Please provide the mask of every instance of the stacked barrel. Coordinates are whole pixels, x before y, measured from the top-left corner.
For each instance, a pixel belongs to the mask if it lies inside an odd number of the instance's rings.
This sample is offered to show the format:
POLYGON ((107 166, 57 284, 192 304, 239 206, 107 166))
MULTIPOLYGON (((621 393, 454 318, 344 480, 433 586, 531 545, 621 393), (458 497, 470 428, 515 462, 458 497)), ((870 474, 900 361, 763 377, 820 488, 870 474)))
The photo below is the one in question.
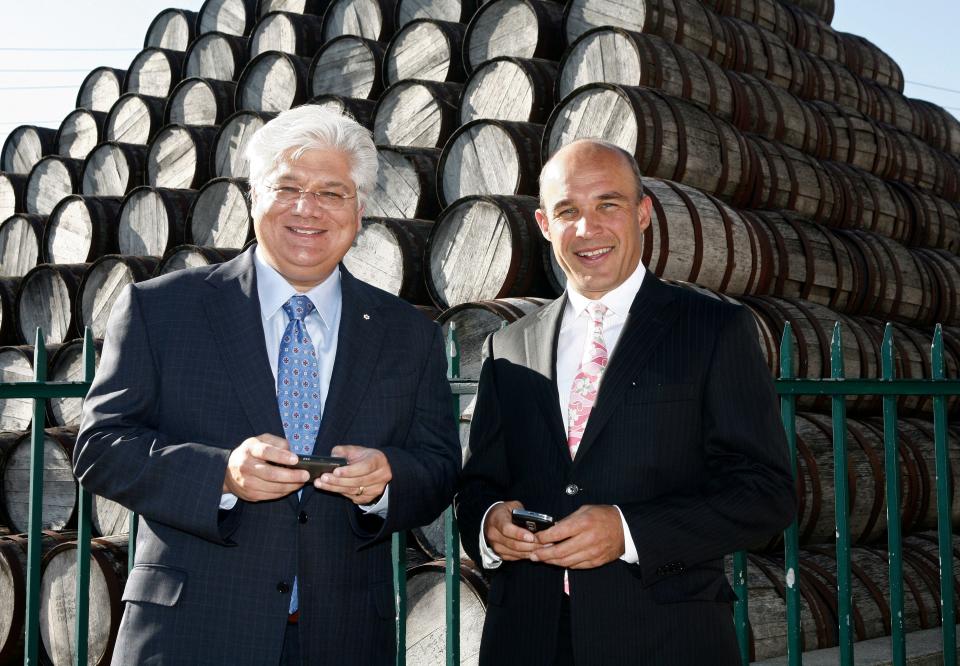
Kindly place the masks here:
MULTIPOLYGON (((59 130, 22 126, 13 131, 0 153, 0 341, 0 381, 31 378, 36 326, 52 351, 49 378, 81 378, 79 334, 86 325, 102 339, 112 304, 124 285, 167 272, 228 260, 253 240, 244 149, 251 134, 278 112, 308 102, 348 112, 374 133, 380 165, 377 187, 366 203, 364 225, 344 263, 354 274, 415 304, 445 327, 457 327, 462 377, 478 378, 482 340, 502 325, 535 311, 562 292, 565 279, 534 221, 539 167, 557 148, 578 137, 602 137, 637 156, 653 206, 653 220, 644 237, 643 261, 662 278, 750 307, 772 373, 779 367, 779 339, 788 321, 796 334, 796 376, 829 377, 829 341, 834 322, 842 322, 847 377, 879 377, 882 321, 895 321, 898 376, 929 377, 931 326, 943 322, 948 376, 957 376, 960 357, 960 121, 933 104, 903 96, 903 73, 890 57, 866 39, 832 29, 833 0, 649 0, 643 3, 599 0, 206 0, 199 12, 171 9, 159 13, 127 70, 99 67, 88 74, 59 130)), ((823 398, 803 398, 798 421, 800 532, 811 574, 804 599, 832 589, 823 556, 834 537, 831 440, 823 398)), ((872 553, 881 547, 886 521, 877 397, 848 399, 852 538, 872 553)), ((931 399, 900 398, 901 519, 906 532, 929 530, 935 518, 931 399)), ((438 524, 416 531, 416 586, 408 627, 409 663, 440 663, 444 625, 434 608, 438 567, 427 562, 445 552, 438 524)), ((68 467, 80 402, 64 398, 50 403, 44 529, 69 531, 75 523, 76 486, 68 467)), ((0 517, 13 533, 24 531, 26 485, 24 437, 33 415, 26 401, 0 401, 0 495, 0 517)), ((785 622, 773 628, 771 607, 783 604, 782 569, 773 544, 759 544, 751 556, 751 586, 770 594, 750 606, 755 658, 784 654, 785 622)), ((103 539, 94 554, 108 619, 119 608, 116 534, 126 529, 126 510, 97 499, 94 526, 103 539)), ((461 621, 465 656, 476 648, 484 583, 465 562, 463 598, 476 603, 461 621)), ((835 620, 824 592, 803 623, 806 647, 835 645, 835 620)), ((55 663, 69 658, 69 618, 43 635, 48 654, 55 663)), ((889 620, 857 623, 858 640, 889 632, 889 620)), ((923 598, 917 627, 938 623, 936 606, 923 598)), ((109 621, 97 633, 99 657, 109 659, 109 621)), ((0 640, 0 660, 16 651, 16 628, 0 640)), ((51 592, 70 568, 48 566, 51 592)), ((16 560, 17 545, 2 543, 0 564, 16 560)))

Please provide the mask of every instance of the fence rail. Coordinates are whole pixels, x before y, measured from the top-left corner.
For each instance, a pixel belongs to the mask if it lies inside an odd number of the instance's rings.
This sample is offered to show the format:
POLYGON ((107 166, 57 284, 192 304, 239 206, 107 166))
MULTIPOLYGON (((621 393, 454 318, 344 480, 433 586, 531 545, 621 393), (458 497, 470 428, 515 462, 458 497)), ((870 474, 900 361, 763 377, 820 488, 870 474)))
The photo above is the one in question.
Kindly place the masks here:
MULTIPOLYGON (((793 334, 787 322, 781 341, 779 378, 774 382, 781 401, 781 413, 796 478, 797 472, 797 396, 830 396, 834 463, 837 583, 837 629, 840 665, 854 665, 850 548, 851 538, 848 521, 849 493, 847 449, 846 397, 882 395, 883 433, 891 633, 890 638, 892 663, 896 666, 906 665, 904 614, 903 549, 899 510, 900 504, 896 399, 901 396, 932 396, 933 408, 939 572, 943 658, 945 666, 956 666, 956 644, 951 513, 951 473, 948 451, 946 396, 960 395, 960 379, 945 379, 942 329, 936 326, 931 347, 931 377, 927 379, 896 379, 892 326, 887 325, 881 347, 881 379, 845 379, 840 323, 833 328, 830 379, 801 379, 793 376, 793 334)), ((0 398, 31 398, 35 400, 31 439, 30 492, 25 642, 24 664, 39 664, 39 623, 44 417, 47 399, 85 396, 94 375, 95 353, 91 330, 84 331, 84 380, 77 382, 46 382, 46 350, 40 328, 35 341, 34 381, 0 384, 0 398)), ((798 523, 794 521, 783 534, 788 663, 792 666, 802 665, 801 601, 798 523)), ((452 507, 444 514, 446 563, 446 664, 460 664, 460 605, 459 534, 452 507)), ((75 636, 87 636, 89 613, 88 600, 91 526, 91 497, 81 486, 78 495, 78 520, 75 636)), ((733 558, 733 584, 739 600, 734 604, 734 620, 743 664, 749 663, 750 627, 746 552, 737 552, 733 558)), ((401 533, 393 535, 394 581, 397 611, 397 666, 406 664, 406 535, 401 533)), ((476 382, 459 380, 460 351, 454 322, 450 322, 447 339, 448 371, 456 419, 460 419, 463 397, 476 393, 476 382)), ((131 512, 128 567, 134 564, 137 519, 131 512)), ((87 664, 87 640, 76 640, 75 665, 87 664)))

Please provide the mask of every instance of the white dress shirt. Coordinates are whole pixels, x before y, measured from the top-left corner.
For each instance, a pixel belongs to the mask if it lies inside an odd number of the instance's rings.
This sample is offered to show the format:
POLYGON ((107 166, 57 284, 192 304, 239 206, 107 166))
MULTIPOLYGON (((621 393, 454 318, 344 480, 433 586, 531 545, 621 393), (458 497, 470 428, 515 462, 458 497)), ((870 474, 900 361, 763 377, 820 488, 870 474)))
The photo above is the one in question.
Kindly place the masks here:
MULTIPOLYGON (((307 331, 316 349, 320 375, 320 396, 321 417, 325 414, 325 406, 337 351, 339 326, 342 307, 341 276, 338 268, 328 278, 305 293, 316 308, 304 320, 307 331)), ((272 267, 264 259, 258 245, 254 254, 258 296, 267 354, 275 383, 277 379, 280 341, 288 324, 288 318, 282 307, 290 298, 299 293, 272 267)), ((378 503, 371 505, 360 505, 365 511, 385 515, 387 509, 388 487, 378 503)), ((231 493, 224 493, 221 499, 220 509, 232 509, 238 498, 231 493)))
MULTIPOLYGON (((571 283, 567 283, 567 302, 561 320, 557 351, 556 372, 560 411, 564 418, 564 431, 568 432, 567 416, 571 389, 581 363, 591 318, 587 308, 593 301, 577 291, 571 283)), ((599 299, 608 309, 603 321, 603 337, 610 363, 615 357, 616 346, 628 317, 630 308, 647 272, 641 261, 637 268, 625 281, 599 299)), ((620 516, 624 536, 625 552, 619 558, 630 564, 638 563, 638 554, 628 525, 620 509, 616 507, 620 516)), ((488 569, 497 568, 502 560, 487 543, 484 535, 485 515, 481 524, 480 545, 483 566, 488 569)))

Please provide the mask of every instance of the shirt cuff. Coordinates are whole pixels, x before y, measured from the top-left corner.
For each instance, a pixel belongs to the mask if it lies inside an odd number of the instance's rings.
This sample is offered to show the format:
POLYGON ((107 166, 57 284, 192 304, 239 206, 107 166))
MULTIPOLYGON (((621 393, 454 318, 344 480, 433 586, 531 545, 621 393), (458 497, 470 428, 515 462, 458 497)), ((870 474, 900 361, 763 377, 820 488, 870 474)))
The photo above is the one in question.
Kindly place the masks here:
POLYGON ((229 510, 233 509, 236 505, 238 501, 238 497, 230 492, 222 494, 219 506, 219 509, 224 510, 229 510))
POLYGON ((385 488, 383 493, 378 501, 372 504, 368 504, 358 505, 360 509, 364 511, 365 514, 374 514, 382 518, 386 517, 388 511, 389 495, 389 482, 385 488))
POLYGON ((481 556, 481 563, 483 568, 488 570, 497 568, 502 564, 502 560, 488 544, 485 538, 484 529, 487 516, 493 508, 503 502, 496 502, 489 507, 485 513, 481 522, 479 541, 479 548, 481 556))
POLYGON ((631 532, 622 512, 618 506, 614 505, 620 516, 624 539, 625 553, 618 558, 628 564, 636 564, 640 561, 635 544, 632 538, 631 532))

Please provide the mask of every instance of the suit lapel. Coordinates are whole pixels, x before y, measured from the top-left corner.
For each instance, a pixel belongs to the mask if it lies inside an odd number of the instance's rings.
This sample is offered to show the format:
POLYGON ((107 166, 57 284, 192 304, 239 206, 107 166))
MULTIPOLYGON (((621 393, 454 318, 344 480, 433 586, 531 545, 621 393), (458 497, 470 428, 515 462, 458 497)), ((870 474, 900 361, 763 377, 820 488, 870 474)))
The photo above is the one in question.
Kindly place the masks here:
POLYGON ((533 387, 532 394, 537 396, 537 402, 549 427, 553 432, 553 439, 562 444, 567 455, 565 430, 558 397, 556 375, 556 358, 557 344, 562 317, 567 301, 565 294, 533 315, 538 320, 524 330, 524 349, 526 358, 524 365, 540 376, 546 378, 550 390, 544 390, 539 386, 533 387))

